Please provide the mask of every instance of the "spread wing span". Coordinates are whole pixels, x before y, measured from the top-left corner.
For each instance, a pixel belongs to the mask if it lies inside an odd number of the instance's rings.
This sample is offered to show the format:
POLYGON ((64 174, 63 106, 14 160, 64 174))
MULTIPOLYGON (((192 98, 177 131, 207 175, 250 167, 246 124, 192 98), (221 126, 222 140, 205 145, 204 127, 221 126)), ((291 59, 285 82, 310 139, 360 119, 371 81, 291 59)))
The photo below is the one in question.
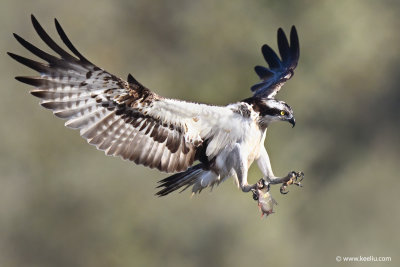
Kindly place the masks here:
POLYGON ((261 80, 262 81, 252 86, 251 89, 256 97, 274 98, 275 96, 286 81, 290 79, 293 75, 298 62, 300 53, 299 48, 299 42, 296 28, 292 26, 290 34, 290 45, 283 30, 279 28, 277 33, 278 41, 278 46, 281 60, 271 47, 266 44, 262 46, 262 53, 269 66, 269 68, 261 66, 256 66, 255 71, 261 80))
POLYGON ((136 80, 129 74, 127 82, 96 66, 80 54, 69 40, 59 23, 55 20, 56 29, 61 39, 72 54, 60 47, 44 30, 32 14, 31 18, 34 28, 40 37, 59 57, 54 56, 43 51, 25 40, 16 34, 13 35, 22 46, 47 63, 38 62, 9 52, 12 58, 38 72, 40 76, 33 77, 19 76, 17 80, 35 87, 30 93, 41 99, 42 106, 53 111, 56 116, 67 120, 65 126, 80 130, 80 135, 108 155, 118 156, 136 163, 167 172, 178 172, 186 170, 195 160, 205 155, 199 155, 199 150, 204 152, 208 158, 212 158, 224 147, 234 142, 232 118, 234 114, 231 109, 224 107, 212 106, 164 98, 151 91, 136 80))

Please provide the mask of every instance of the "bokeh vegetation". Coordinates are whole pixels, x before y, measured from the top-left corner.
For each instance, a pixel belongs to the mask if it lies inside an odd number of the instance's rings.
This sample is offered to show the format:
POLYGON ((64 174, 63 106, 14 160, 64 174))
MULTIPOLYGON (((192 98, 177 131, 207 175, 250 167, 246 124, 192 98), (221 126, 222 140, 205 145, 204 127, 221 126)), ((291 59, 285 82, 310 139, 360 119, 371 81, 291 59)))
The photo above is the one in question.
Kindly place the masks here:
MULTIPOLYGON (((384 265, 398 266, 399 234, 399 161, 400 47, 399 20, 400 6, 398 1, 182 1, 103 1, 19 1, 3 0, 0 9, 1 30, 0 93, 2 124, 0 150, 0 266, 232 266, 337 266, 335 256, 392 256, 392 262, 384 265), (32 12, 54 37, 56 32, 52 20, 56 16, 77 48, 93 62, 124 78, 130 72, 140 81, 163 96, 223 105, 250 96, 249 87, 258 81, 252 66, 264 63, 259 49, 265 42, 276 48, 276 29, 281 26, 288 32, 292 24, 296 25, 300 36, 301 52, 300 62, 294 77, 278 96, 294 108, 298 125, 292 130, 287 124, 276 124, 268 131, 267 145, 276 175, 284 175, 291 170, 302 170, 306 173, 305 188, 292 188, 288 195, 280 196, 277 187, 271 188, 279 204, 274 215, 262 220, 251 194, 241 194, 229 180, 211 193, 205 192, 190 200, 190 192, 159 198, 154 196, 156 183, 164 174, 115 158, 107 157, 87 144, 77 133, 64 127, 62 122, 40 107, 35 99, 28 94, 29 87, 16 82, 12 77, 33 73, 6 56, 6 51, 29 55, 11 36, 14 31, 44 48, 31 26, 29 16, 32 12)), ((251 168, 250 179, 255 182, 261 177, 257 168, 251 168)))

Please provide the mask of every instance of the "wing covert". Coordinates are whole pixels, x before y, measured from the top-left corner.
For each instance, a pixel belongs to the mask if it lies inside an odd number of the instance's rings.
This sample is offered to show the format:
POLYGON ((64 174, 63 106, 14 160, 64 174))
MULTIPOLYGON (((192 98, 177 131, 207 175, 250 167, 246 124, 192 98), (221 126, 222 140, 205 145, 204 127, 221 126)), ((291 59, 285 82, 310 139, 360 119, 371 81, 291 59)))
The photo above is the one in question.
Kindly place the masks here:
MULTIPOLYGON (((129 74, 127 82, 96 66, 89 61, 74 47, 56 19, 55 21, 56 29, 62 41, 71 51, 73 55, 61 48, 44 30, 32 14, 32 24, 40 37, 59 57, 54 56, 43 51, 14 33, 17 40, 22 46, 47 63, 41 63, 12 53, 8 53, 11 57, 20 63, 40 73, 38 77, 16 77, 17 80, 35 87, 30 93, 41 99, 40 105, 51 110, 56 116, 67 120, 65 126, 80 130, 80 135, 108 155, 119 156, 127 160, 166 172, 185 171, 197 157, 198 148, 202 146, 203 141, 220 132, 229 132, 233 129, 223 129, 223 118, 228 117, 233 114, 229 108, 212 106, 163 98, 142 85, 129 74)), ((212 157, 231 140, 226 138, 217 144, 213 150, 208 152, 208 156, 212 157)))

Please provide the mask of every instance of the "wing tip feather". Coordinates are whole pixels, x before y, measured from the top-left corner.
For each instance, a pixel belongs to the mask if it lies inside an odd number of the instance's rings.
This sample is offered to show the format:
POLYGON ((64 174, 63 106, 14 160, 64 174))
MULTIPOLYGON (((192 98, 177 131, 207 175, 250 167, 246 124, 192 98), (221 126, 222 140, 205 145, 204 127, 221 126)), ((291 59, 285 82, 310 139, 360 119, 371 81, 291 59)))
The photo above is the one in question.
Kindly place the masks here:
POLYGON ((35 86, 39 86, 40 84, 39 82, 40 80, 34 77, 26 76, 16 76, 15 79, 20 82, 30 85, 35 86))
POLYGON ((269 68, 258 66, 255 67, 255 71, 262 81, 252 86, 251 89, 255 95, 267 97, 274 96, 280 90, 282 83, 294 76, 292 74, 288 79, 287 76, 288 72, 294 73, 293 72, 297 65, 299 57, 299 42, 296 26, 292 24, 290 32, 290 44, 284 30, 280 27, 277 31, 277 39, 280 59, 277 54, 268 44, 264 44, 261 49, 263 55, 265 60, 268 64, 269 68), (269 75, 271 72, 273 75, 269 75))

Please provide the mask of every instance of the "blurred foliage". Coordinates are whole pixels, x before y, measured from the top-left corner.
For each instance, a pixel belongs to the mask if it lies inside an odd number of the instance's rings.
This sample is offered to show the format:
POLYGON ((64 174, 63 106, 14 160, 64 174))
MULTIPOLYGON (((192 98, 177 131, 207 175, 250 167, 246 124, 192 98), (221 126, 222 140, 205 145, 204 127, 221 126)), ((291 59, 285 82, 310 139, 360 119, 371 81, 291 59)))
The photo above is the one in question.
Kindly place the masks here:
MULTIPOLYGON (((20 1, 2 0, 0 9, 2 58, 0 64, 2 87, 0 94, 2 121, 0 151, 0 266, 307 266, 337 266, 335 256, 392 256, 391 266, 399 264, 398 259, 400 214, 398 206, 400 142, 399 138, 400 70, 399 1, 211 1, 127 1, 47 1, 20 1), (259 49, 265 42, 276 48, 276 29, 282 26, 287 32, 292 24, 296 25, 300 36, 301 58, 294 77, 278 96, 294 108, 298 125, 293 130, 286 124, 274 124, 269 131, 266 143, 276 175, 283 175, 292 170, 303 170, 306 174, 304 189, 292 188, 288 195, 280 196, 276 187, 272 189, 279 204, 274 215, 262 221, 255 203, 249 194, 243 194, 230 182, 191 199, 188 192, 158 198, 154 196, 156 181, 167 175, 115 158, 107 157, 90 146, 73 131, 66 129, 62 122, 38 106, 37 101, 27 93, 29 87, 14 81, 13 76, 33 73, 6 56, 6 51, 29 55, 12 37, 12 31, 35 43, 41 43, 30 24, 30 13, 35 14, 44 27, 54 36, 56 32, 52 20, 56 16, 77 48, 93 62, 122 77, 131 72, 137 79, 163 96, 223 105, 250 96, 249 87, 258 81, 252 66, 264 63, 259 49)), ((261 176, 257 168, 251 168, 250 179, 255 181, 261 176)))

